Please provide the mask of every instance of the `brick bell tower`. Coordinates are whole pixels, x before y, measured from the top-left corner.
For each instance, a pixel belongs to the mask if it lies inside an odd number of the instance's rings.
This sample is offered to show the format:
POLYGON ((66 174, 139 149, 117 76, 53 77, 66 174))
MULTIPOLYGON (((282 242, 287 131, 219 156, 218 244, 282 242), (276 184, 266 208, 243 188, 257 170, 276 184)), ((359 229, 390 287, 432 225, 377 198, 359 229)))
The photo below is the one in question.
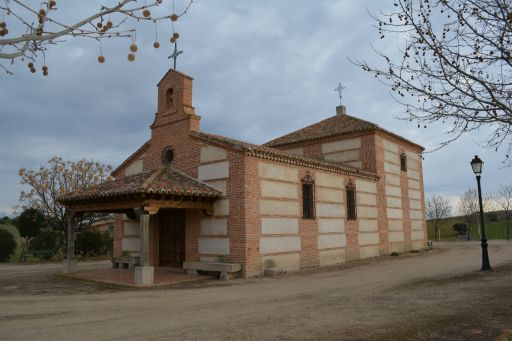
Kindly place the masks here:
POLYGON ((161 158, 162 149, 167 148, 180 149, 180 145, 187 140, 190 132, 199 130, 201 117, 195 114, 195 109, 192 105, 192 84, 193 78, 175 70, 170 69, 164 76, 157 85, 158 91, 158 110, 155 116, 155 119, 151 126, 151 137, 150 148, 144 162, 144 169, 147 170, 153 169, 162 165, 161 158))

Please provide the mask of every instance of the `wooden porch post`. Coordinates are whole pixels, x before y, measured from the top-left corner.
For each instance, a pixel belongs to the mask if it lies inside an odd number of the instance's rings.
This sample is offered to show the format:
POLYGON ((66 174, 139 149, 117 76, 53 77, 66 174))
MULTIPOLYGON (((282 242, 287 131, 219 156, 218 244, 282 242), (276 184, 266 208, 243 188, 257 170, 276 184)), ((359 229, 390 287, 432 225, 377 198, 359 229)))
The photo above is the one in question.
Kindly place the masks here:
POLYGON ((74 258, 74 247, 75 227, 74 214, 70 212, 68 216, 67 237, 67 242, 66 259, 64 259, 63 264, 62 273, 76 273, 78 270, 77 262, 74 258))
POLYGON ((144 267, 149 266, 149 215, 142 207, 140 217, 140 233, 139 231, 140 237, 140 266, 144 267))
POLYGON ((139 235, 140 241, 140 261, 139 266, 135 268, 134 279, 135 284, 140 285, 150 285, 154 283, 154 267, 149 266, 149 221, 150 213, 147 208, 141 206, 139 215, 140 223, 139 235))

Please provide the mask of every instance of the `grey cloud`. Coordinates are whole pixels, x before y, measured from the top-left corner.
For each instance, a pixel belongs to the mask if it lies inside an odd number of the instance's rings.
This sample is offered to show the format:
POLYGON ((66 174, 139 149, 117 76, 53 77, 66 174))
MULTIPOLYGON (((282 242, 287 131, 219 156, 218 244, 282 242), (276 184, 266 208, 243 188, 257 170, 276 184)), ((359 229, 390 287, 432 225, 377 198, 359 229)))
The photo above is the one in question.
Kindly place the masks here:
MULTIPOLYGON (((304 0, 262 1, 195 1, 189 13, 178 21, 176 27, 180 34, 180 49, 184 50, 178 61, 178 69, 194 77, 194 103, 197 113, 202 116, 202 130, 259 143, 333 115, 338 101, 334 88, 339 80, 347 87, 342 98, 350 113, 430 147, 442 138, 439 129, 417 129, 414 124, 394 120, 403 109, 391 99, 387 88, 349 62, 347 58, 378 61, 372 53, 370 43, 381 44, 366 12, 366 6, 373 10, 392 5, 375 0, 364 3, 345 0, 308 1, 304 0)), ((95 41, 69 40, 51 49, 46 56, 51 75, 45 78, 39 74, 31 75, 23 62, 13 65, 14 76, 1 75, 0 110, 0 211, 8 211, 16 204, 20 187, 17 172, 19 167, 34 168, 45 163, 50 156, 58 155, 71 159, 89 158, 117 165, 149 138, 149 128, 156 110, 156 84, 170 66, 168 28, 163 25, 158 26, 160 49, 153 49, 156 28, 151 24, 138 24, 137 42, 139 49, 135 63, 129 63, 126 58, 130 41, 126 39, 106 41, 101 45, 107 62, 101 66, 96 60, 100 48, 95 41)), ((500 169, 500 155, 478 148, 473 141, 475 135, 434 154, 427 154, 424 165, 426 195, 436 192, 458 193, 473 185, 473 178, 467 163, 475 153, 484 154, 486 163, 485 186, 495 188, 511 175, 509 169, 500 169)), ((74 17, 98 9, 95 4, 81 2, 80 7, 61 5, 61 11, 74 17)), ((396 48, 387 44, 380 47, 392 50, 396 48)), ((186 2, 178 0, 177 6, 186 2)))

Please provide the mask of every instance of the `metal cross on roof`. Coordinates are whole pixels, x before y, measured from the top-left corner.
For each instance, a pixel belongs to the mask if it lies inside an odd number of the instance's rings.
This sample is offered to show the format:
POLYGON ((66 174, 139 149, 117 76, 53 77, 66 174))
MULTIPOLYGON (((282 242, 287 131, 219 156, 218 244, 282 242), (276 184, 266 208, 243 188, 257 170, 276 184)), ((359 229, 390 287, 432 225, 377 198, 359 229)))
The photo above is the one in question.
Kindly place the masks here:
POLYGON ((340 101, 340 107, 342 104, 342 93, 345 88, 346 87, 342 85, 341 82, 339 82, 337 88, 333 90, 337 92, 338 92, 340 101))
POLYGON ((173 54, 168 57, 168 59, 174 59, 174 70, 176 70, 176 65, 178 56, 184 52, 182 51, 178 51, 177 44, 177 42, 175 42, 174 45, 174 50, 173 54))

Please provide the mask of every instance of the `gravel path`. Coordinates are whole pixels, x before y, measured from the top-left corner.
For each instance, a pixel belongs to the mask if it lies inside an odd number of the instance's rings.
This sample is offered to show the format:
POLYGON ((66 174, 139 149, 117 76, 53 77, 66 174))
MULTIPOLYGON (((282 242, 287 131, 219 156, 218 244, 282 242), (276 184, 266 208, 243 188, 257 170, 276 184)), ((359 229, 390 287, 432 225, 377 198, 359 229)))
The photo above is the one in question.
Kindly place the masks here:
MULTIPOLYGON (((60 265, 0 266, 0 340, 202 340, 229 339, 233 340, 302 339, 363 340, 369 339, 387 340, 486 340, 500 338, 507 340, 508 331, 512 336, 512 285, 512 243, 491 240, 489 249, 491 264, 497 271, 489 274, 479 273, 481 247, 477 242, 437 243, 434 252, 383 258, 358 262, 348 266, 310 271, 278 277, 222 282, 214 281, 188 287, 146 290, 124 290, 59 278, 52 274, 60 265)), ((105 266, 100 263, 88 266, 105 266)))

